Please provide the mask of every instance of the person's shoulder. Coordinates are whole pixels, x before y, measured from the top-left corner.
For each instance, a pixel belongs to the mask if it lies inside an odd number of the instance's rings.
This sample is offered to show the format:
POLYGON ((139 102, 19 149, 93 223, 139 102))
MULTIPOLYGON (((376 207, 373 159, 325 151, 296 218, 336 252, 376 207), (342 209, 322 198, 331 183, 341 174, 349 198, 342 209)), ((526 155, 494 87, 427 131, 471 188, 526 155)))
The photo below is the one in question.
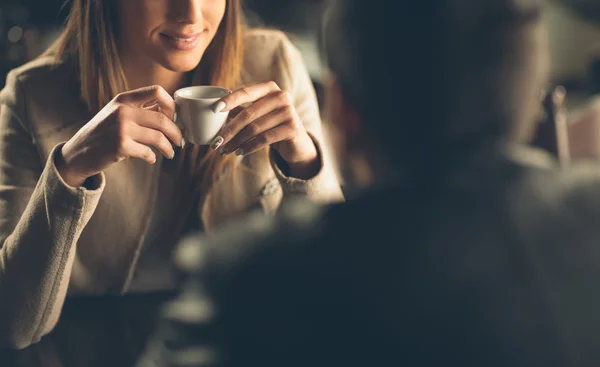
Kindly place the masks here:
MULTIPOLYGON (((520 193, 538 202, 540 208, 557 207, 564 207, 573 208, 574 201, 592 202, 597 200, 600 205, 600 161, 578 161, 566 166, 561 166, 555 158, 545 151, 527 146, 521 145, 510 145, 503 153, 510 168, 518 173, 514 177, 513 184, 509 186, 511 193, 520 193)), ((506 170, 502 170, 500 174, 507 175, 506 170)), ((579 206, 578 210, 584 207, 579 206)))
POLYGON ((53 82, 65 84, 67 76, 72 79, 73 75, 73 69, 70 62, 66 61, 57 61, 54 56, 41 56, 9 72, 7 79, 7 86, 9 86, 8 82, 15 83, 26 86, 27 85, 36 85, 53 82))
POLYGON ((558 166, 558 161, 546 151, 533 147, 520 144, 511 144, 503 149, 504 156, 510 161, 517 165, 531 169, 544 170, 555 170, 558 166))
POLYGON ((38 95, 56 94, 58 88, 66 88, 76 79, 71 64, 67 61, 58 61, 52 56, 41 56, 19 67, 12 70, 8 73, 5 86, 0 95, 0 102, 8 104, 16 104, 20 98, 24 98, 31 99, 38 95))
POLYGON ((245 45, 247 53, 253 54, 256 52, 263 52, 271 55, 277 52, 281 49, 291 45, 289 38, 283 31, 275 29, 263 28, 248 28, 245 33, 245 45))
POLYGON ((309 243, 318 242, 322 228, 323 220, 332 207, 318 205, 306 200, 299 199, 283 203, 277 216, 268 216, 259 211, 248 214, 209 234, 199 233, 190 235, 184 238, 177 247, 174 256, 176 267, 185 273, 193 274, 199 272, 220 272, 234 264, 239 265, 250 262, 254 259, 276 256, 282 250, 287 253, 300 250, 309 243))
POLYGON ((257 83, 280 79, 293 68, 294 64, 302 61, 300 52, 285 33, 279 30, 273 29, 253 28, 247 30, 245 35, 244 52, 244 78, 247 83, 257 83))
POLYGON ((567 167, 553 169, 537 166, 525 166, 519 178, 504 188, 506 204, 510 214, 512 224, 516 227, 518 235, 525 243, 541 249, 556 245, 567 243, 577 244, 584 251, 586 244, 595 243, 596 239, 600 234, 600 228, 598 224, 600 220, 600 162, 579 162, 567 167))
POLYGON ((576 164, 556 174, 556 179, 553 186, 558 198, 563 202, 569 204, 569 206, 576 205, 581 205, 587 207, 593 207, 598 214, 598 220, 600 220, 600 162, 590 161, 576 164))

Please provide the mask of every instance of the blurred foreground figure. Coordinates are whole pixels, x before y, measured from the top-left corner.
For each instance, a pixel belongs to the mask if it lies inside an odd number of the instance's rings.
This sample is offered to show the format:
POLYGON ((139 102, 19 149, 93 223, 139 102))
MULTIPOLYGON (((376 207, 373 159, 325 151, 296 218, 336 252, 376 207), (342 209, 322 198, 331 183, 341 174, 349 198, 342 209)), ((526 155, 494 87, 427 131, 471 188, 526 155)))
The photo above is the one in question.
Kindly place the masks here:
POLYGON ((600 294, 597 287, 600 280, 600 166, 575 166, 563 170, 551 156, 526 145, 533 135, 548 66, 545 32, 540 20, 541 6, 537 1, 479 0, 417 2, 342 0, 333 3, 326 17, 323 41, 331 72, 328 99, 330 118, 339 129, 339 156, 356 179, 357 195, 346 203, 321 209, 305 203, 289 204, 275 221, 253 216, 212 237, 191 237, 180 244, 175 259, 185 278, 180 296, 165 307, 161 327, 140 366, 287 366, 592 366, 600 361, 600 294))

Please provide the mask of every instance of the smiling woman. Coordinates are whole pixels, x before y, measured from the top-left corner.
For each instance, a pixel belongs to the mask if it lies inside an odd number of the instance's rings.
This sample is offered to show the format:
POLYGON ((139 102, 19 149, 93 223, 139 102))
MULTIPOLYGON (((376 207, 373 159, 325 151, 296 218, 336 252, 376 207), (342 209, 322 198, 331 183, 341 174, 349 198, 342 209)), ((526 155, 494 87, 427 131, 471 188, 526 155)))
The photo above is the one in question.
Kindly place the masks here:
MULTIPOLYGON (((226 8, 226 1, 181 1, 180 2, 132 0, 118 2, 118 12, 120 36, 118 42, 120 58, 127 75, 137 75, 140 85, 129 85, 133 88, 149 85, 140 72, 151 68, 155 65, 160 65, 169 73, 187 72, 194 69, 199 63, 213 38, 214 38, 224 17, 226 8)), ((233 26, 238 25, 240 16, 239 1, 230 1, 230 14, 232 19, 223 21, 225 27, 229 23, 233 26)), ((233 39, 239 38, 239 34, 231 34, 233 39)), ((234 29, 228 33, 235 33, 234 29)))
POLYGON ((173 289, 176 278, 169 259, 172 248, 182 234, 194 229, 208 231, 257 206, 267 213, 275 212, 284 198, 300 195, 322 203, 343 199, 331 162, 325 158, 317 100, 301 56, 281 31, 245 28, 239 0, 74 0, 65 30, 56 43, 41 57, 11 72, 0 96, 0 300, 0 344, 19 348, 34 343, 54 328, 67 293, 75 295, 147 292, 173 289), (174 122, 175 106, 173 91, 189 85, 214 85, 234 90, 217 105, 232 117, 210 147, 186 144, 179 126, 174 122))

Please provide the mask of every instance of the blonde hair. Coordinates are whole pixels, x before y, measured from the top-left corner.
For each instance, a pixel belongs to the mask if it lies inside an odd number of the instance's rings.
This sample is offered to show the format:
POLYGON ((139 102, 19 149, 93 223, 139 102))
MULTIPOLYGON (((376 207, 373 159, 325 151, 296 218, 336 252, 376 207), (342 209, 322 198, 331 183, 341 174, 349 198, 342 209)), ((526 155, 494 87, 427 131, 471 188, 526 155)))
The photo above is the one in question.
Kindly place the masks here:
MULTIPOLYGON (((57 40, 44 54, 54 56, 57 63, 67 59, 74 61, 77 67, 80 80, 81 98, 92 113, 97 113, 118 94, 127 90, 127 81, 120 60, 117 45, 118 28, 114 21, 117 19, 116 0, 73 0, 71 10, 64 30, 57 40)), ((194 74, 194 84, 209 84, 234 89, 240 86, 244 49, 244 34, 245 28, 241 6, 241 0, 226 0, 226 9, 225 14, 213 40, 207 49, 202 59, 202 70, 194 74)), ((199 192, 217 180, 226 167, 232 167, 237 161, 234 156, 222 157, 214 151, 204 151, 199 146, 188 146, 178 157, 178 190, 191 190, 197 200, 199 192), (203 155, 203 159, 198 161, 199 155, 203 155)), ((193 200, 187 195, 184 205, 190 203, 190 211, 193 200)), ((180 207, 177 213, 184 213, 184 209, 180 207)))

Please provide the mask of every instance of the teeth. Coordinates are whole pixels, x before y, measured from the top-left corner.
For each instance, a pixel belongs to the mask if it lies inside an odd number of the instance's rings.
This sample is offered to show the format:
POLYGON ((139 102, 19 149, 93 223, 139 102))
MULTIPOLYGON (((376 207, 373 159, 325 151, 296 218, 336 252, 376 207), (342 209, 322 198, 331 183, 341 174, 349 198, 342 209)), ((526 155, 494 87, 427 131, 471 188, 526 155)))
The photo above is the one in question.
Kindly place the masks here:
POLYGON ((168 36, 170 38, 176 41, 185 42, 190 42, 194 40, 194 37, 190 38, 183 38, 168 36))

